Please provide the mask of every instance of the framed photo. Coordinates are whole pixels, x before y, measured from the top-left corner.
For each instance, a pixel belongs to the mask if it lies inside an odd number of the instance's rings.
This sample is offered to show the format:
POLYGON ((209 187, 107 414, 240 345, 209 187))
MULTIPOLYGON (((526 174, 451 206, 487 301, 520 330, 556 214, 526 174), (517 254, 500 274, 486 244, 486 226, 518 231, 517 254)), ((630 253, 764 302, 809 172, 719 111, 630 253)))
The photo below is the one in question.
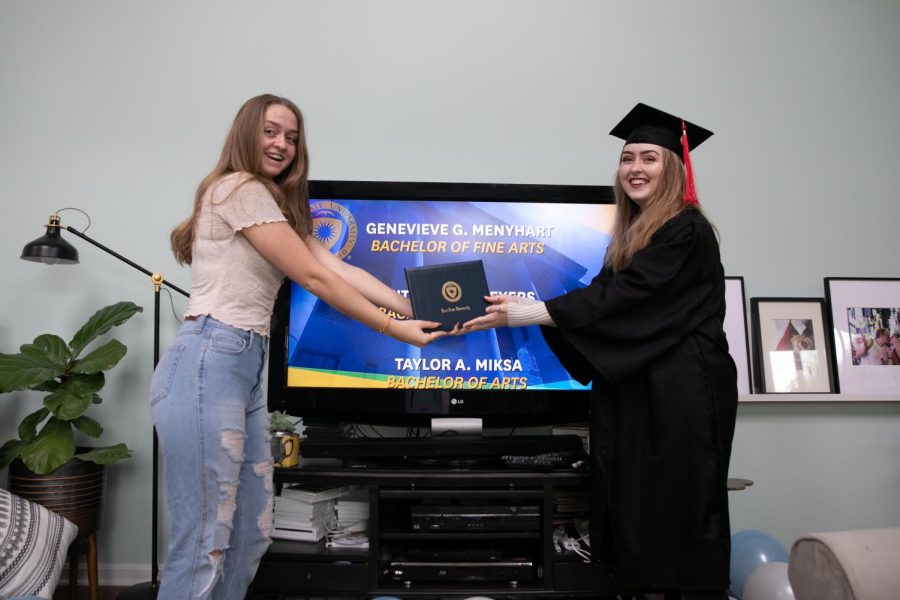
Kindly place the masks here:
POLYGON ((764 393, 833 393, 835 389, 833 378, 830 345, 825 316, 825 303, 823 298, 751 298, 751 315, 756 363, 755 378, 757 391, 764 393))
POLYGON ((730 353, 737 367, 738 377, 738 390, 739 396, 752 394, 751 377, 751 367, 746 312, 746 307, 743 276, 725 276, 725 291, 726 311, 724 323, 724 329, 728 343, 730 353))
POLYGON ((848 278, 826 277, 824 281, 830 328, 833 333, 833 367, 837 377, 837 388, 842 394, 853 395, 893 394, 896 399, 900 399, 900 279, 888 278, 848 278))

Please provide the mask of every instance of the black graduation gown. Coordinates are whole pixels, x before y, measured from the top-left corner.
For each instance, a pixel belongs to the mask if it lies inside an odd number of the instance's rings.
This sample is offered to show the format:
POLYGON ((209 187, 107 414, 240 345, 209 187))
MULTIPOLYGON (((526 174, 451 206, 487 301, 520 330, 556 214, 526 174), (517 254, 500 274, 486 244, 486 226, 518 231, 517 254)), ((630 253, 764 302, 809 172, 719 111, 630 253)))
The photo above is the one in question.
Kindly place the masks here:
POLYGON ((596 560, 609 554, 616 578, 636 585, 687 590, 727 589, 729 583, 730 535, 726 482, 737 408, 736 368, 728 352, 724 330, 724 276, 714 229, 700 212, 689 208, 668 221, 652 238, 648 247, 636 253, 628 266, 617 273, 606 267, 588 286, 545 302, 557 327, 541 327, 546 340, 571 374, 582 382, 593 381, 591 397, 591 546, 596 560))

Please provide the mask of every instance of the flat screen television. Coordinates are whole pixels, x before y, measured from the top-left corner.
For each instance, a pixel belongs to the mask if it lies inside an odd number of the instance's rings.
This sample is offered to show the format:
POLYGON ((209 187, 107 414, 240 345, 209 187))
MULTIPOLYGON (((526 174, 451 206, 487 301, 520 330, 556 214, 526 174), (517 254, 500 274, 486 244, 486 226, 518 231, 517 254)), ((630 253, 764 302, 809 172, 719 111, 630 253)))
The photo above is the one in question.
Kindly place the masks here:
MULTIPOLYGON (((423 426, 436 417, 478 417, 486 428, 584 422, 588 416, 587 388, 573 379, 550 351, 538 327, 505 328, 443 338, 421 349, 394 340, 348 318, 288 280, 279 292, 273 316, 268 385, 268 409, 283 410, 308 422, 325 420, 382 425, 423 426)), ((361 268, 407 296, 404 268, 482 259, 491 293, 512 293, 543 300, 586 285, 600 271, 615 212, 610 186, 533 185, 462 183, 311 181, 310 196, 314 235, 341 259, 361 268)))

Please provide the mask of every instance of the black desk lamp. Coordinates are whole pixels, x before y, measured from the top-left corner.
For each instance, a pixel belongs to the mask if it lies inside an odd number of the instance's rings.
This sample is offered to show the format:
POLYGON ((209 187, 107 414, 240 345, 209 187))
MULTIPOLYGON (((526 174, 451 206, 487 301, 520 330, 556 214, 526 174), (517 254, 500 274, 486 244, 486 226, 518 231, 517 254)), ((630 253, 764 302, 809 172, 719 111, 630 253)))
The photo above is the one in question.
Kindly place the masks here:
MULTIPOLYGON (((90 243, 150 277, 154 287, 154 342, 153 365, 155 370, 159 360, 160 292, 162 284, 188 298, 188 293, 165 280, 161 273, 153 273, 71 227, 62 225, 57 212, 50 216, 45 235, 29 243, 24 247, 21 258, 25 260, 50 264, 75 264, 79 262, 77 249, 62 238, 60 230, 64 229, 90 243)), ((128 588, 116 596, 120 600, 131 600, 141 598, 155 598, 158 591, 158 473, 159 469, 158 448, 158 438, 154 427, 152 450, 152 519, 151 580, 128 588)))

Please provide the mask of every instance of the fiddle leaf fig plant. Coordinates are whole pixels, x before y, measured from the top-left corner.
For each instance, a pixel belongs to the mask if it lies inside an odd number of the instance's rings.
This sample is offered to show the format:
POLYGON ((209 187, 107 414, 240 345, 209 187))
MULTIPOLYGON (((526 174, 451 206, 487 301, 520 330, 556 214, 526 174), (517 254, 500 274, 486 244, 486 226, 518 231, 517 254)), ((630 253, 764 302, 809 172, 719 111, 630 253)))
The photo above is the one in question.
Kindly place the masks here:
POLYGON ((22 390, 35 390, 47 392, 40 409, 26 416, 18 427, 18 438, 7 441, 0 449, 0 469, 19 456, 28 469, 37 474, 48 474, 73 458, 105 465, 131 456, 131 450, 123 443, 77 452, 75 444, 75 430, 94 438, 101 436, 103 428, 97 421, 85 414, 91 406, 103 402, 98 394, 105 384, 105 372, 117 365, 128 350, 120 341, 112 339, 81 355, 93 341, 144 309, 130 302, 119 302, 97 310, 67 343, 55 334, 38 335, 32 343, 22 345, 18 354, 0 354, 0 393, 22 390))

